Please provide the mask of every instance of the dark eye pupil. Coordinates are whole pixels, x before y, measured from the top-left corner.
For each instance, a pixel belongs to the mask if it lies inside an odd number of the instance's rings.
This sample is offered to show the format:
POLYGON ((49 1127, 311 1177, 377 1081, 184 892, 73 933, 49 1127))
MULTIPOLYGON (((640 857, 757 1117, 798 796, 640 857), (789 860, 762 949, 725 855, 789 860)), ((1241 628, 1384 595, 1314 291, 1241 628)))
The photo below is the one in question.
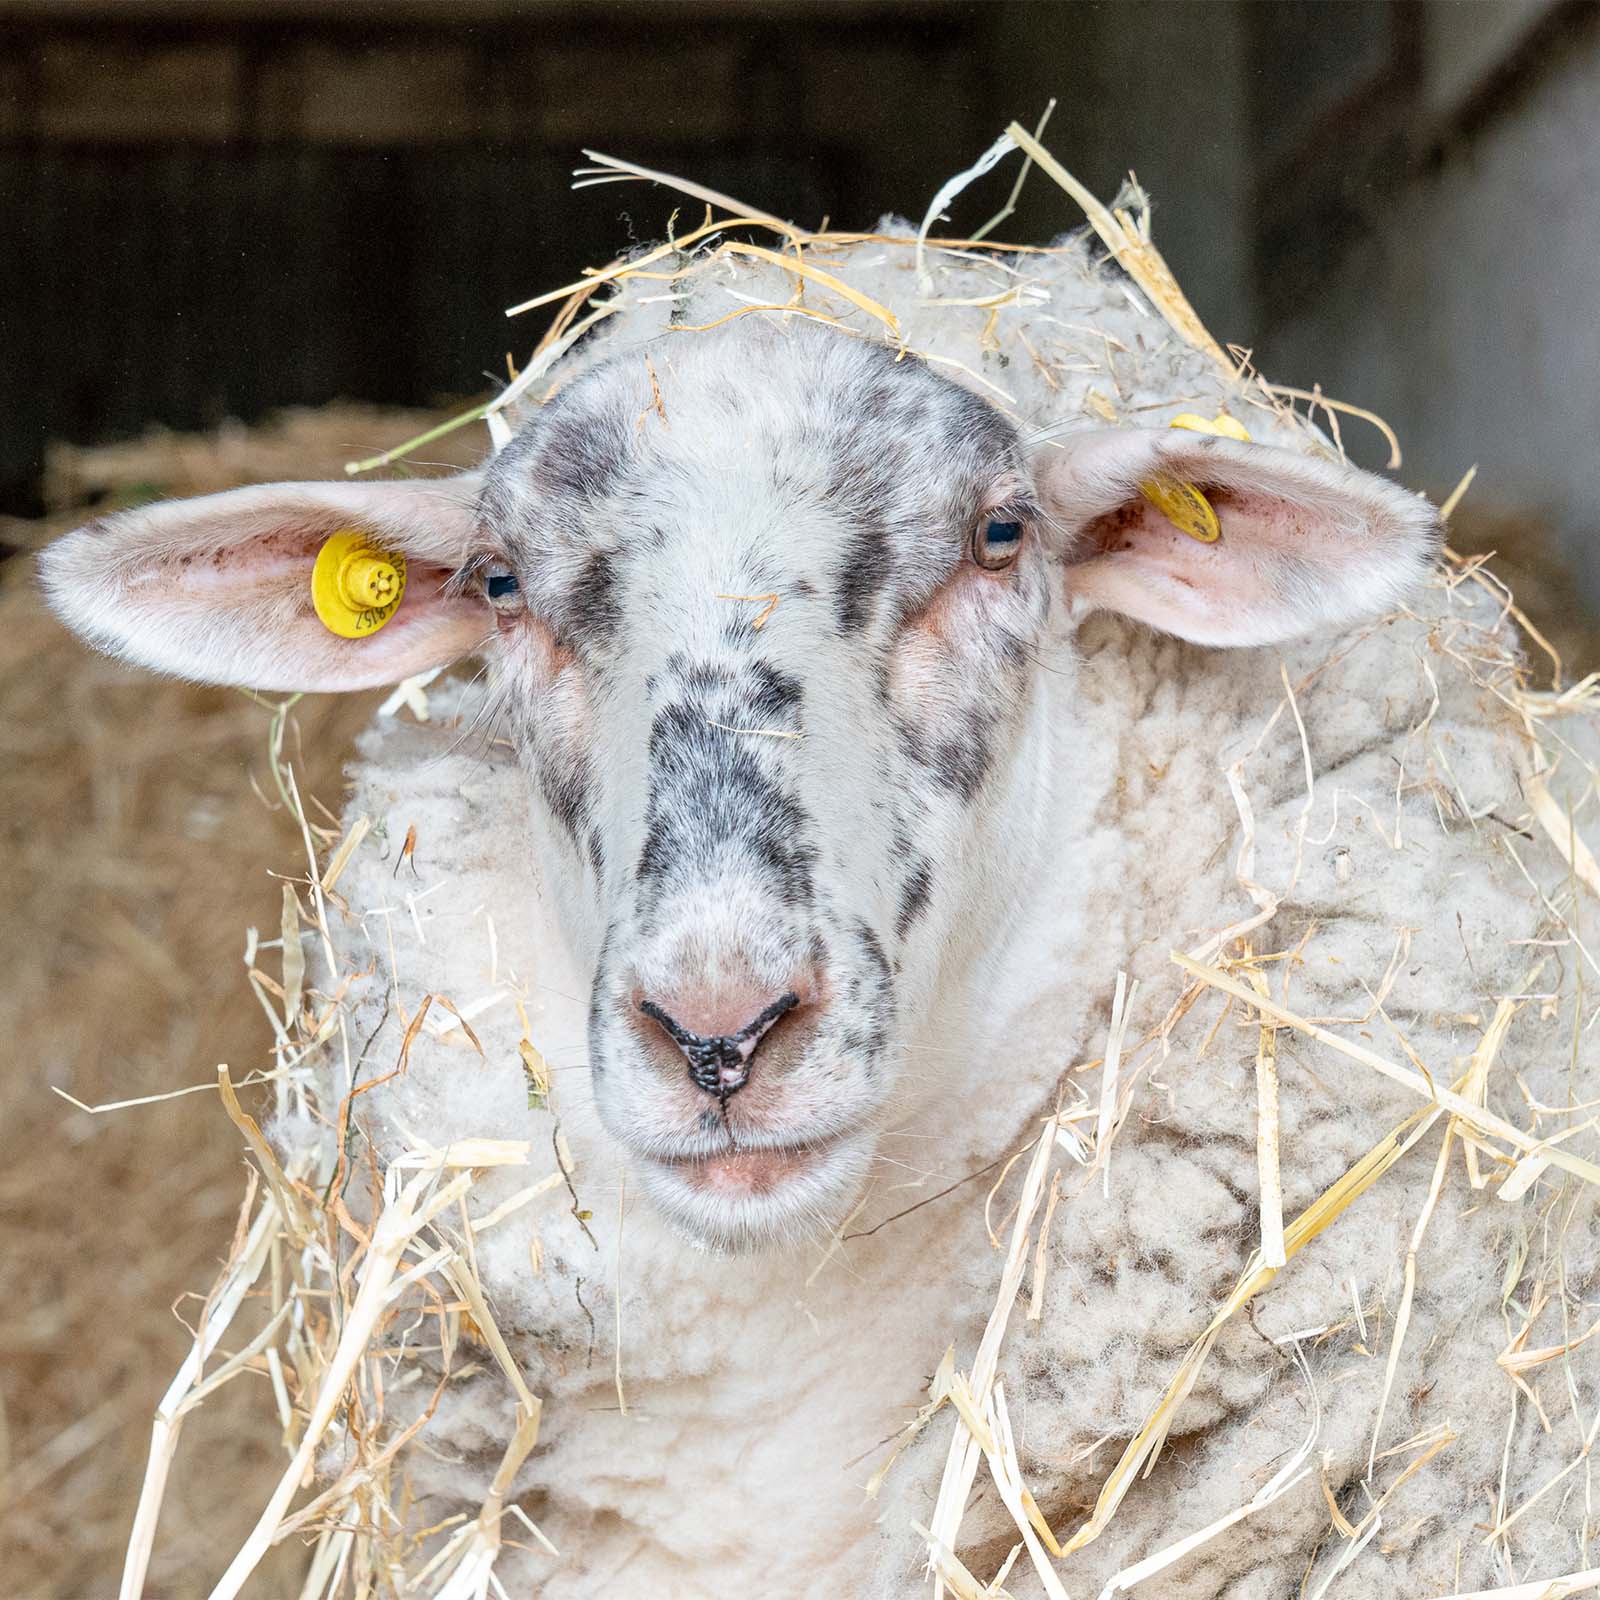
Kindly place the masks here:
POLYGON ((991 546, 1003 546, 1017 543, 1022 538, 1022 526, 1019 522, 997 521, 989 521, 985 531, 985 542, 991 546))
POLYGON ((516 593, 519 587, 517 578, 510 574, 497 574, 489 577, 486 582, 486 592, 489 598, 496 599, 516 593))

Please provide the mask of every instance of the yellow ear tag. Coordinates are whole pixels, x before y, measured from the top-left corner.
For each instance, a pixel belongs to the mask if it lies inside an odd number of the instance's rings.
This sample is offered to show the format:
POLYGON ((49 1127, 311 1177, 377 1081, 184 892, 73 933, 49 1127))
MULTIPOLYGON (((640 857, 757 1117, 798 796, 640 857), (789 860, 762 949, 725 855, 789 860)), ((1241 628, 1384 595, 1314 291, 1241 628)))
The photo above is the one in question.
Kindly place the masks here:
POLYGON ((1200 542, 1209 544, 1217 541, 1222 531, 1215 511, 1201 491, 1191 484, 1162 473, 1139 484, 1140 493, 1183 533, 1200 542))
POLYGON ((319 549, 312 572, 311 589, 314 608, 323 625, 341 638, 363 638, 384 627, 398 609, 406 586, 406 562, 402 553, 381 549, 361 529, 349 528, 332 533, 319 549))
POLYGON ((1171 420, 1169 427, 1227 437, 1243 442, 1251 442, 1251 436, 1238 420, 1226 414, 1220 414, 1210 421, 1192 413, 1183 413, 1171 420))
MULTIPOLYGON (((1215 511, 1203 493, 1193 485, 1162 473, 1140 484, 1140 493, 1181 531, 1197 541, 1209 544, 1219 540, 1221 528, 1215 511)), ((1169 426, 1250 443, 1250 434, 1237 420, 1222 413, 1210 421, 1191 412, 1174 417, 1169 426)))

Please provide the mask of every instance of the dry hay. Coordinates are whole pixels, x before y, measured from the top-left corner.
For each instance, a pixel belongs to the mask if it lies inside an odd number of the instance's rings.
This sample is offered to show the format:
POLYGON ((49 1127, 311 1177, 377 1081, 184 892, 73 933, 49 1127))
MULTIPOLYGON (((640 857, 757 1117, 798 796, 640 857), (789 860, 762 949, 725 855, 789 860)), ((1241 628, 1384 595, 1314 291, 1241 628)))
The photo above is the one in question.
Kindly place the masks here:
MULTIPOLYGON (((1079 1064, 1087 1100, 1044 1118, 1037 1138, 1007 1164, 990 1198, 1009 1215, 993 1227, 997 1304, 978 1349, 947 1358, 908 1437, 954 1412, 943 1480, 926 1538, 937 1589, 967 1597, 996 1594, 1024 1552, 1050 1595, 1065 1594, 1056 1564, 1110 1523, 1137 1474, 1152 1462, 1218 1331, 1397 1162, 1430 1134, 1438 1144, 1435 1183, 1415 1227, 1400 1306, 1384 1331, 1392 1351, 1404 1340, 1420 1245, 1440 1188, 1467 1180, 1526 1195, 1539 1180, 1600 1183, 1600 1170, 1576 1152, 1570 1135, 1593 1124, 1531 1106, 1524 1125, 1488 1110, 1497 1050, 1522 1001, 1507 1000, 1482 1021, 1482 1044, 1453 1085, 1437 1082, 1398 1039, 1381 1048, 1300 1015, 1269 984, 1297 955, 1252 946, 1290 886, 1251 882, 1245 756, 1237 768, 1244 850, 1238 872, 1259 910, 1175 956, 1191 981, 1158 1027, 1131 1036, 1132 997, 1119 983, 1104 1060, 1079 1064), (1260 1246, 1204 1335, 1173 1372, 1166 1395, 1105 1477, 1097 1506, 1077 1528, 1051 1528, 1027 1488, 997 1372, 1012 1318, 1038 1311, 1048 1232, 1064 1191, 1058 1149, 1081 1158, 1095 1182, 1116 1183, 1115 1141, 1140 1083, 1176 1032, 1220 996, 1258 1027, 1260 1246), (1278 1200, 1274 1065, 1279 1030, 1293 1029, 1414 1091, 1418 1107, 1303 1213, 1285 1218, 1278 1200), (978 1580, 963 1563, 962 1525, 970 1487, 985 1470, 1016 1527, 1016 1547, 994 1578, 978 1580)), ((346 1082, 363 1049, 344 1006, 353 971, 341 954, 338 876, 365 833, 362 818, 340 839, 283 775, 300 828, 304 871, 284 889, 280 919, 250 944, 251 982, 274 1027, 271 1096, 338 1130, 323 1159, 302 1152, 282 1164, 221 1074, 222 1099, 254 1162, 225 1267, 197 1315, 193 1347, 159 1408, 123 1594, 136 1595, 169 1537, 161 1508, 195 1408, 248 1383, 280 1432, 280 1472, 213 1596, 235 1596, 284 1543, 310 1545, 303 1598, 416 1593, 458 1600, 501 1592, 492 1568, 505 1543, 538 1544, 544 1537, 510 1496, 511 1481, 537 1440, 540 1408, 498 1330, 474 1267, 473 1237, 570 1179, 566 1159, 487 1213, 472 1198, 480 1173, 530 1161, 526 1144, 488 1138, 409 1153, 382 1171, 351 1132, 353 1103, 316 1104, 309 1067, 326 1051, 342 1060, 346 1082), (406 1459, 418 1426, 385 1428, 385 1391, 422 1344, 435 1351, 445 1380, 469 1366, 498 1367, 517 1402, 518 1425, 479 1515, 418 1532, 409 1519, 406 1459), (338 1423, 344 1436, 321 1486, 311 1476, 338 1423), (430 1226, 448 1212, 460 1235, 430 1226)), ((829 247, 870 238, 891 249, 970 254, 1011 249, 981 240, 806 232, 674 178, 671 185, 707 204, 705 224, 519 309, 558 303, 554 324, 508 389, 457 421, 486 420, 497 443, 563 353, 616 306, 598 294, 653 291, 733 257, 780 265, 793 280, 789 299, 729 311, 778 310, 836 323, 848 306, 900 339, 896 316, 830 271, 829 247), (771 234, 774 248, 727 237, 734 229, 771 234)), ((1442 641, 1436 671, 1461 673, 1521 721, 1528 828, 1570 864, 1567 892, 1551 904, 1553 939, 1575 945, 1578 896, 1600 892, 1600 873, 1542 776, 1555 761, 1578 762, 1562 731, 1569 718, 1593 723, 1595 685, 1540 687, 1502 628, 1475 636, 1470 651, 1442 641)), ((1226 369, 1242 400, 1285 420, 1297 392, 1271 388, 1206 335, 1152 246, 1140 200, 1111 210, 1097 204, 1021 128, 1007 134, 1083 205, 1097 233, 1180 337, 1226 369)), ((1450 1447, 1448 1430, 1432 1427, 1375 1460, 1373 1504, 1353 1523, 1330 1501, 1329 1541, 1353 1556, 1377 1534, 1388 1494, 1450 1447)), ((1314 1473, 1315 1426, 1301 1449, 1230 1515, 1113 1578, 1108 1595, 1141 1583, 1314 1473)), ((1501 1362, 1511 1383, 1593 1348, 1533 1306, 1501 1362)), ((1524 1498, 1502 1496, 1494 1538, 1569 1479, 1587 1487, 1588 1443, 1524 1498)), ((433 995, 407 1018, 396 1073, 422 1028, 474 1038, 448 996, 433 995)), ((1565 1594, 1600 1585, 1600 1573, 1547 1574, 1505 1596, 1565 1594)), ((995 292, 986 337, 1004 342, 1006 306, 1024 302, 1022 280, 995 292)), ((1478 561, 1453 558, 1438 581, 1497 588, 1478 561)), ((1288 678, 1268 725, 1299 723, 1296 688, 1288 678)), ((1340 416, 1366 415, 1312 394, 1337 448, 1340 416)), ((595 181, 663 177, 600 158, 595 181)), ((548 1087, 533 1047, 525 1055, 532 1096, 548 1087)), ((1550 1280, 1560 1271, 1560 1239, 1539 1273, 1550 1280)), ((1116 399, 1101 395, 1100 419, 1118 420, 1116 399)), ((1529 952, 1530 987, 1548 958, 1529 952)), ((892 1472, 902 1439, 878 1471, 892 1472)))
MULTIPOLYGON (((269 876, 298 837, 273 790, 266 759, 273 713, 238 692, 162 682, 89 653, 44 611, 25 557, 0 569, 0 789, 7 913, 0 926, 8 1014, 0 1204, 11 1293, 0 1321, 0 1465, 4 1510, 0 1589, 12 1600, 82 1600, 114 1593, 148 1441, 150 1404, 169 1378, 176 1344, 224 1250, 241 1187, 240 1153, 205 1092, 114 1114, 85 1115, 63 1103, 51 1084, 92 1105, 154 1095, 212 1078, 218 1058, 241 1063, 241 1074, 270 1064, 261 1014, 242 1006, 241 927, 277 921, 282 893, 269 876)), ((335 475, 348 455, 410 438, 430 419, 420 413, 337 405, 196 437, 157 432, 121 446, 50 451, 50 519, 0 527, 10 544, 35 548, 96 509, 296 475, 335 475)), ((176 1600, 205 1593, 207 1563, 218 1542, 239 1539, 275 1468, 276 1434, 244 1387, 221 1394, 170 1490, 150 1593, 176 1600)), ((302 699, 287 744, 306 789, 338 809, 343 760, 375 697, 302 699)))

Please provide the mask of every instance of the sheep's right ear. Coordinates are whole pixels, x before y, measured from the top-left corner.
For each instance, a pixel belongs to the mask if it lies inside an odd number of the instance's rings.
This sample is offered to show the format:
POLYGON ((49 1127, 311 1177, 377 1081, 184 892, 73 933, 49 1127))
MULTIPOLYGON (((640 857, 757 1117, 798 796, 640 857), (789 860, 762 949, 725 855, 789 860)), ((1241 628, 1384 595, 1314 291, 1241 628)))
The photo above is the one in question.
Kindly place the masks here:
POLYGON ((50 605, 67 625, 100 650, 153 670, 205 682, 279 690, 352 690, 388 684, 471 653, 495 632, 493 618, 482 598, 445 590, 446 581, 473 552, 478 474, 466 473, 451 478, 348 483, 296 483, 254 486, 193 499, 152 504, 98 519, 54 542, 40 557, 40 574, 50 605), (405 555, 407 571, 403 598, 383 626, 361 638, 340 637, 323 624, 312 604, 311 577, 317 554, 331 534, 357 528, 377 547, 405 555))

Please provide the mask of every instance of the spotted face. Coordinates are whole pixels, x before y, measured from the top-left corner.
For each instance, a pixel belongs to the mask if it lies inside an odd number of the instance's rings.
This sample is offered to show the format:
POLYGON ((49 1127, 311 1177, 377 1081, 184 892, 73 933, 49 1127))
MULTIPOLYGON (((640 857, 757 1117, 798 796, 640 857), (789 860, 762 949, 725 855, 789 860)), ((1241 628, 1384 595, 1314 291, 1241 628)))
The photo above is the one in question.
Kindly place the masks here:
POLYGON ((1341 463, 1194 431, 1054 427, 1035 454, 990 404, 900 352, 803 320, 742 316, 711 332, 624 342, 557 390, 486 468, 454 479, 262 486, 123 512, 67 535, 40 562, 51 603, 86 638, 132 661, 203 680, 291 690, 367 687, 479 653, 529 775, 544 869, 568 942, 593 971, 589 1058, 599 1112, 663 1211, 694 1239, 725 1250, 764 1245, 835 1225, 854 1202, 884 1121, 913 1078, 904 1063, 936 1008, 972 989, 1017 890, 1075 849, 1068 794, 1085 757, 1074 723, 1070 629, 1090 609, 1116 610, 1205 645, 1254 645, 1379 614, 1426 571, 1438 524, 1425 502, 1341 463), (406 589, 378 630, 343 638, 317 617, 308 576, 333 534, 352 529, 405 563, 406 589), (1205 507, 1204 539, 1162 507, 1205 507))
POLYGON ((982 401, 893 352, 810 327, 743 324, 642 356, 617 357, 562 390, 487 472, 478 509, 488 548, 467 574, 495 607, 498 688, 531 775, 567 923, 594 961, 590 1057, 601 1116, 640 1166, 655 1201, 696 1235, 735 1246, 835 1220, 858 1186, 898 1073, 903 1022, 926 1002, 971 827, 994 773, 1010 764, 1051 591, 1044 559, 1025 559, 1037 514, 1015 431, 982 401))

